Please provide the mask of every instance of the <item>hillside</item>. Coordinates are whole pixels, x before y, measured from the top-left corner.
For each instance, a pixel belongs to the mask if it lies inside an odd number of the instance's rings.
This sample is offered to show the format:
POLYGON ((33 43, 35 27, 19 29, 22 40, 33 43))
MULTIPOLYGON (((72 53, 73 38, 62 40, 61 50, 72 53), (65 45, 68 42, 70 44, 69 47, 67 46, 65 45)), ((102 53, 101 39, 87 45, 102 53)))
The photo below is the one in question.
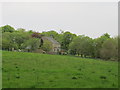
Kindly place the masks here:
POLYGON ((54 55, 41 54, 35 53, 15 52, 11 52, 3 51, 2 57, 3 63, 3 88, 111 88, 118 87, 118 63, 116 62, 91 59, 79 58, 70 56, 54 55))

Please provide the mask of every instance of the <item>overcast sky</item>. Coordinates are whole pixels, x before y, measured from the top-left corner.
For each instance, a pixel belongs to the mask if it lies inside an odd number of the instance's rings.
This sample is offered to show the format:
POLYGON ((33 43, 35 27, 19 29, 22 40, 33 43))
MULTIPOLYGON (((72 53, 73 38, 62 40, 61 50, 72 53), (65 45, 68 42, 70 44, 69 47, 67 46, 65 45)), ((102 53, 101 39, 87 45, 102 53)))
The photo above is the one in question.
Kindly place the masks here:
POLYGON ((55 2, 31 2, 21 2, 17 3, 13 2, 5 2, 7 3, 2 3, 2 22, 1 26, 4 25, 8 24, 14 27, 16 28, 14 29, 20 28, 24 28, 28 30, 32 30, 41 32, 43 31, 54 30, 60 32, 60 29, 64 31, 69 31, 78 35, 82 35, 83 34, 88 36, 94 38, 98 37, 107 32, 108 33, 113 37, 114 36, 118 34, 118 11, 117 2, 55 2))

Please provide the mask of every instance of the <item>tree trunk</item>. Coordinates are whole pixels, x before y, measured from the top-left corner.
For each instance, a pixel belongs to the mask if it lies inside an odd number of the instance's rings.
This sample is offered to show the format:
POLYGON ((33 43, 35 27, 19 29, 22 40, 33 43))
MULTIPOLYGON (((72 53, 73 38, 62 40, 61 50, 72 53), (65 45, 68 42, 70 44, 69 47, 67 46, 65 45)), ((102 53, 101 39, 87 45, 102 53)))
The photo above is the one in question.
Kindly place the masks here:
POLYGON ((81 54, 81 57, 83 57, 83 54, 81 54))

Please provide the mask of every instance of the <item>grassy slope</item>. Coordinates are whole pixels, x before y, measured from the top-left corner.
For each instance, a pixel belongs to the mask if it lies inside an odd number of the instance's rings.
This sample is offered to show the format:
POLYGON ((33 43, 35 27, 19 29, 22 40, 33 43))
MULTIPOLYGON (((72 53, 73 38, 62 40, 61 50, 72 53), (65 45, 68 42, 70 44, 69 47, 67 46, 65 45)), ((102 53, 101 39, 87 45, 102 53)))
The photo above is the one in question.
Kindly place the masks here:
POLYGON ((67 56, 53 55, 39 54, 33 53, 13 52, 9 52, 3 51, 3 88, 18 88, 16 87, 23 88, 101 88, 106 87, 104 88, 111 87, 117 87, 118 85, 117 80, 118 82, 118 66, 117 62, 105 61, 100 60, 86 59, 73 57, 67 56))
POLYGON ((2 89, 2 51, 0 49, 0 89, 2 89))

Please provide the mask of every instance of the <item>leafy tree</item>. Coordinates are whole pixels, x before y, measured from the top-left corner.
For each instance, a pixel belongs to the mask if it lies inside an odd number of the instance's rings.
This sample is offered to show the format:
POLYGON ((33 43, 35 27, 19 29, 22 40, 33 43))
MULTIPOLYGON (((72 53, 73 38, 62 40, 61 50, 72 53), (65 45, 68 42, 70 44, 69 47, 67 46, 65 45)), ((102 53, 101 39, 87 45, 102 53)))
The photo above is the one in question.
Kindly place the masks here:
POLYGON ((12 33, 8 32, 6 32, 2 34, 2 49, 5 50, 10 50, 12 45, 10 44, 12 44, 11 41, 11 35, 10 34, 12 33))
POLYGON ((30 34, 26 32, 16 32, 12 33, 12 38, 11 38, 13 43, 17 43, 18 44, 18 48, 21 49, 21 45, 25 42, 31 38, 30 34))
POLYGON ((117 38, 118 46, 118 53, 116 54, 118 54, 117 58, 118 56, 118 61, 120 61, 120 34, 117 38))
POLYGON ((52 30, 53 31, 43 32, 42 33, 43 35, 54 38, 56 39, 58 35, 58 33, 57 32, 52 30))
POLYGON ((43 36, 39 33, 36 32, 32 34, 32 37, 37 38, 41 38, 43 36))
POLYGON ((62 37, 61 48, 67 50, 68 50, 69 46, 69 45, 76 36, 76 35, 69 32, 64 32, 66 33, 63 33, 62 37))
POLYGON ((40 44, 39 39, 35 38, 31 38, 25 42, 21 45, 23 49, 25 49, 29 51, 33 51, 37 49, 38 49, 40 44))
POLYGON ((0 26, 0 51, 2 48, 2 28, 0 26))
POLYGON ((9 46, 10 42, 8 39, 2 39, 2 49, 5 50, 9 50, 9 46))
POLYGON ((2 27, 0 27, 0 35, 2 32, 2 27))
POLYGON ((102 46, 100 54, 101 56, 100 57, 107 60, 110 59, 112 59, 117 60, 118 52, 118 44, 117 39, 113 38, 115 39, 112 38, 110 39, 105 41, 102 46))
POLYGON ((84 39, 82 46, 83 54, 85 57, 88 56, 93 56, 93 52, 94 54, 93 49, 93 42, 92 38, 90 38, 87 36, 85 36, 84 39))
POLYGON ((28 33, 32 34, 35 33, 31 30, 29 30, 28 33))
POLYGON ((6 26, 0 27, 2 28, 2 32, 14 32, 16 30, 14 28, 9 25, 4 25, 6 26))
POLYGON ((30 31, 25 31, 25 29, 21 28, 20 28, 16 30, 12 27, 10 25, 7 25, 0 27, 0 32, 4 32, 1 34, 0 35, 0 47, 2 47, 2 50, 16 50, 21 49, 29 51, 31 51, 31 52, 39 48, 43 49, 44 51, 48 52, 52 50, 52 43, 47 40, 43 43, 40 41, 42 41, 41 37, 44 35, 50 37, 52 37, 59 42, 60 42, 62 50, 63 51, 68 51, 70 54, 75 55, 81 55, 81 57, 91 56, 92 57, 96 58, 100 58, 108 60, 110 59, 117 60, 120 58, 118 54, 119 45, 118 41, 120 41, 120 40, 119 36, 114 38, 110 38, 110 35, 107 33, 106 33, 99 37, 95 39, 90 38, 87 36, 82 35, 76 36, 75 34, 68 32, 61 31, 61 33, 59 34, 55 31, 51 31, 39 33, 33 32, 32 30, 30 31))
POLYGON ((25 29, 21 28, 18 28, 17 31, 20 32, 25 32, 25 29))
POLYGON ((46 40, 44 40, 44 42, 41 48, 42 49, 47 52, 51 51, 52 49, 52 43, 50 41, 46 40))
MULTIPOLYGON (((9 49, 10 50, 12 50, 12 48, 17 49, 21 49, 21 45, 25 42, 26 42, 26 39, 27 41, 30 37, 30 35, 28 33, 24 32, 16 32, 10 33, 11 32, 6 32, 2 34, 3 44, 4 45, 8 44, 7 43, 5 44, 6 39, 8 41, 9 49)), ((3 47, 4 47, 4 46, 3 45, 3 47)), ((8 49, 8 48, 7 47, 7 49, 8 49)))
POLYGON ((108 33, 106 33, 104 34, 102 35, 108 38, 110 38, 110 35, 108 33))
POLYGON ((12 50, 12 48, 17 49, 18 49, 18 44, 16 43, 14 43, 13 37, 12 33, 8 32, 6 32, 2 34, 2 49, 5 50, 12 50))
POLYGON ((100 51, 102 47, 102 45, 106 40, 110 39, 110 35, 106 33, 107 34, 105 34, 98 38, 94 39, 94 57, 99 58, 100 58, 100 51))
POLYGON ((77 53, 78 48, 76 48, 78 44, 79 43, 76 43, 75 39, 74 41, 70 43, 68 53, 69 51, 69 54, 74 55, 78 54, 77 53), (76 46, 76 47, 75 48, 75 46, 76 46))
POLYGON ((83 35, 80 35, 74 39, 73 40, 71 44, 70 42, 69 51, 70 53, 75 55, 76 54, 81 55, 83 58, 83 54, 86 58, 86 56, 91 56, 92 54, 92 50, 93 48, 92 43, 92 39, 88 37, 83 35))

